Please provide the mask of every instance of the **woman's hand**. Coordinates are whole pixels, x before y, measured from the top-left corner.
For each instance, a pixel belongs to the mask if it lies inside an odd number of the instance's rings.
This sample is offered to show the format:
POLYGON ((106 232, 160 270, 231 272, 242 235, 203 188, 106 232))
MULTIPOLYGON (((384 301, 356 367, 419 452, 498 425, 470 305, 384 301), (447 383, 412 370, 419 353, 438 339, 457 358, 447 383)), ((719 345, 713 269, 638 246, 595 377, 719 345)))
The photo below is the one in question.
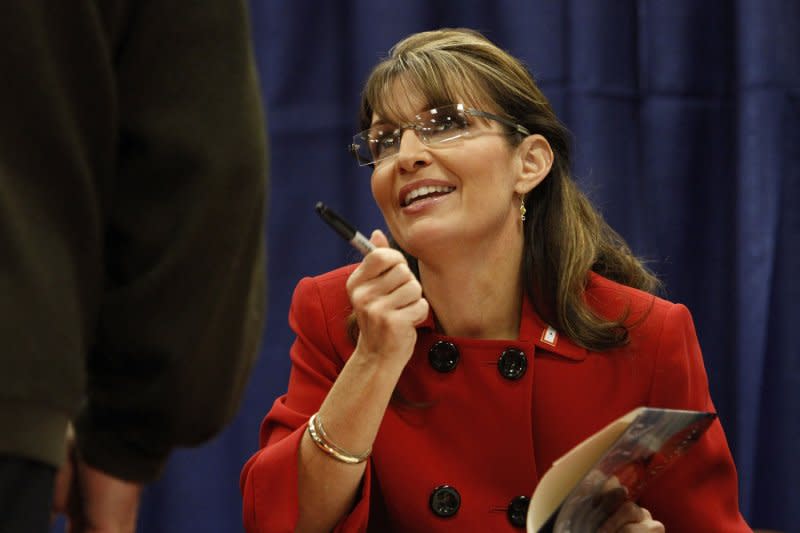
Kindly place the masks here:
POLYGON ((351 275, 346 284, 347 291, 352 304, 360 331, 356 351, 361 357, 375 357, 380 361, 404 366, 412 354, 417 337, 415 326, 427 318, 429 307, 427 302, 422 296, 422 287, 411 271, 404 257, 400 252, 389 247, 388 240, 379 229, 372 233, 370 241, 378 247, 364 257, 363 262, 351 275))
POLYGON ((631 501, 625 501, 606 522, 599 528, 598 533, 664 533, 665 529, 663 524, 653 519, 650 513, 647 509, 641 507, 631 501))

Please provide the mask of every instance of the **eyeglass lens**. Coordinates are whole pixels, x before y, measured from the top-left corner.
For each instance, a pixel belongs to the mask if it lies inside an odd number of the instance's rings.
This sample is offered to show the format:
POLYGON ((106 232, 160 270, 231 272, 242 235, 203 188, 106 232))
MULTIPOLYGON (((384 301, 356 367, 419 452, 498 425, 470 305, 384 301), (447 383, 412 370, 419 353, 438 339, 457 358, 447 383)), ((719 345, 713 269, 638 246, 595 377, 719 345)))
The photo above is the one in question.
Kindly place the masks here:
POLYGON ((399 150, 402 135, 405 130, 412 129, 416 131, 419 138, 422 142, 428 145, 442 143, 454 140, 462 136, 468 131, 469 122, 462 105, 449 105, 427 111, 416 116, 412 123, 399 127, 388 125, 378 125, 355 136, 354 145, 358 158, 366 164, 374 163, 396 154, 399 150))

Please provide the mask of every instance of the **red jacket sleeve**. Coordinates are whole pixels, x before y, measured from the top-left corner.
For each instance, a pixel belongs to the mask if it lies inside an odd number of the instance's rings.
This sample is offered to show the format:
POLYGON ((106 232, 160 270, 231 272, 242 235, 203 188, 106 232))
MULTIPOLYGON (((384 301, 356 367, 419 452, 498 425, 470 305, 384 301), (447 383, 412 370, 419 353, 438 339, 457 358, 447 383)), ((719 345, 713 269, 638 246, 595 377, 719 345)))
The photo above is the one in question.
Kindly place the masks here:
MULTIPOLYGON (((345 318, 348 310, 340 297, 322 298, 317 280, 306 278, 301 281, 295 290, 289 316, 290 325, 296 334, 296 339, 291 349, 292 368, 287 393, 276 400, 272 408, 262 423, 260 435, 260 448, 245 465, 240 478, 240 485, 243 497, 243 518, 247 533, 294 532, 298 517, 298 449, 308 418, 317 411, 341 370, 349 353, 340 353, 336 346, 353 348, 345 339, 345 318)), ((334 531, 338 533, 352 533, 366 531, 371 480, 370 467, 368 463, 362 486, 362 496, 349 515, 343 518, 334 531)))
MULTIPOLYGON (((750 531, 739 511, 736 471, 721 424, 717 419, 702 438, 688 451, 686 456, 662 474, 642 495, 641 504, 650 511, 654 517, 664 523, 667 531, 691 532, 695 531, 728 533, 750 531)), ((690 313, 684 305, 672 305, 667 313, 658 344, 657 360, 650 393, 651 405, 658 407, 715 411, 709 392, 707 378, 699 345, 690 313)))

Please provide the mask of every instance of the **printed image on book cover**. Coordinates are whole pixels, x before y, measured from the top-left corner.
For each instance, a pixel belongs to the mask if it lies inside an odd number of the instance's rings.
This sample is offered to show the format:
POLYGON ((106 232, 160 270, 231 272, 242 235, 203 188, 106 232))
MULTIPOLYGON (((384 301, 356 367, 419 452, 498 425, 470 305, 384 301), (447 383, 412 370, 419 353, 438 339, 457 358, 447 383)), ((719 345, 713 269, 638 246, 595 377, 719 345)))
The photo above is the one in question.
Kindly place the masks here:
POLYGON ((645 409, 631 424, 609 450, 570 493, 558 510, 540 531, 558 533, 596 531, 615 510, 626 500, 636 501, 646 485, 685 452, 700 438, 716 417, 714 413, 709 413, 656 409, 645 409))

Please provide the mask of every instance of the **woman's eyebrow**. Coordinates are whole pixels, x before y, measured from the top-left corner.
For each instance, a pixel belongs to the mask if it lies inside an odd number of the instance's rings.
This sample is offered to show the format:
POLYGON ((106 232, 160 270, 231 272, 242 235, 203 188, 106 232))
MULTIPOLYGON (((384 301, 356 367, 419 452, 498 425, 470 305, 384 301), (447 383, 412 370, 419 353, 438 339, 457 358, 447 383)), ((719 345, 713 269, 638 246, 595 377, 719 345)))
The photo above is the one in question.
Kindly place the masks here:
POLYGON ((373 127, 377 125, 397 126, 399 124, 403 124, 413 122, 417 117, 417 116, 437 107, 442 107, 429 104, 426 104, 419 107, 419 110, 414 113, 410 120, 406 121, 396 121, 386 118, 378 116, 375 121, 371 123, 370 127, 373 127))
POLYGON ((372 128, 378 126, 395 126, 395 123, 386 119, 382 118, 379 118, 370 124, 370 128, 372 128))

